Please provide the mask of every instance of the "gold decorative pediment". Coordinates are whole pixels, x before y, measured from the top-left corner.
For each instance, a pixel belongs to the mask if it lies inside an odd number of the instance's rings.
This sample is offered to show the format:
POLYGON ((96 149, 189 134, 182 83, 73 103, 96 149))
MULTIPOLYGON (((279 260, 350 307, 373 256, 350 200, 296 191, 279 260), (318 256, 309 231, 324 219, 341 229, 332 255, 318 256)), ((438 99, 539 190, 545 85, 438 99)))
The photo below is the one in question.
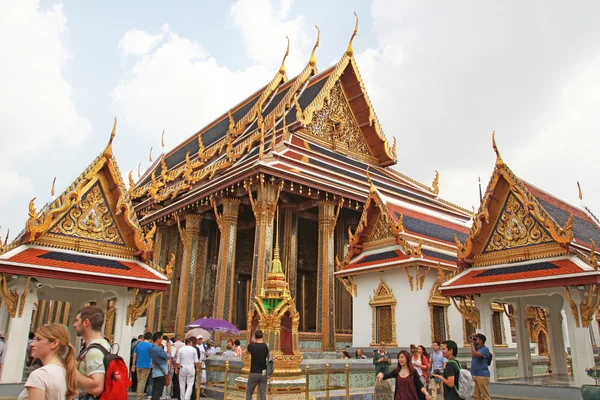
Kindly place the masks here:
POLYGON ((315 112, 311 122, 306 127, 306 132, 313 137, 324 143, 329 145, 334 151, 339 151, 343 153, 351 153, 360 157, 361 159, 373 162, 374 158, 371 152, 363 134, 357 122, 347 101, 340 83, 337 83, 331 90, 329 99, 323 107, 323 108, 315 112))
POLYGON ((370 235, 367 241, 370 242, 382 240, 395 237, 394 233, 391 230, 388 222, 383 218, 379 218, 370 235))
POLYGON ((518 200, 514 194, 510 191, 494 230, 491 235, 485 248, 484 253, 523 247, 533 245, 554 242, 551 236, 529 211, 524 208, 522 203, 518 200))
POLYGON ((58 221, 54 225, 49 232, 52 233, 91 240, 107 242, 121 245, 125 245, 100 186, 98 181, 83 196, 81 200, 77 203, 58 221))

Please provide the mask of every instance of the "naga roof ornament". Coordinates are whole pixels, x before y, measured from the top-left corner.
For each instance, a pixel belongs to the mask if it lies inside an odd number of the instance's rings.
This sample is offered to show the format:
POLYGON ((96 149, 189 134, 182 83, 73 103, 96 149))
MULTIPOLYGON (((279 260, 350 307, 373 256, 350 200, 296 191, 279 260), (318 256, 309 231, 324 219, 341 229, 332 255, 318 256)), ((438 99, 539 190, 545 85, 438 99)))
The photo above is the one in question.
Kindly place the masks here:
POLYGON ((353 40, 356 36, 358 32, 358 23, 359 21, 358 16, 355 11, 354 14, 356 19, 355 28, 351 37, 346 51, 346 55, 349 57, 352 57, 354 53, 353 46, 352 47, 353 40))
POLYGON ((54 177, 51 189, 51 195, 53 199, 55 196, 55 189, 56 177, 54 177))
POLYGON ((432 188, 433 188, 432 192, 436 195, 440 194, 439 193, 439 173, 436 169, 435 172, 436 174, 432 184, 432 188))
POLYGON ((579 181, 577 181, 578 191, 578 196, 579 200, 583 200, 583 196, 581 187, 579 181))
POLYGON ((320 44, 320 30, 318 26, 316 24, 315 27, 317 29, 318 33, 317 39, 312 51, 311 56, 309 61, 309 65, 314 68, 316 67, 316 55, 315 57, 316 50, 319 46, 320 44))
POLYGON ((153 162, 152 153, 153 148, 151 145, 149 153, 149 162, 153 162))

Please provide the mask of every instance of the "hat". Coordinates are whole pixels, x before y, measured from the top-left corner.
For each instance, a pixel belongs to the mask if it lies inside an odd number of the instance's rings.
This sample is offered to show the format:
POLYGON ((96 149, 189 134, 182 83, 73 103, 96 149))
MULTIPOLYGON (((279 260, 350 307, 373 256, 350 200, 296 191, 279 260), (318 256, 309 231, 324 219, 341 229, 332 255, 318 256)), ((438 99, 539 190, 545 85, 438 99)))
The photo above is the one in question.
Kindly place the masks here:
POLYGON ((197 335, 196 338, 199 339, 203 339, 203 336, 201 335, 197 335))

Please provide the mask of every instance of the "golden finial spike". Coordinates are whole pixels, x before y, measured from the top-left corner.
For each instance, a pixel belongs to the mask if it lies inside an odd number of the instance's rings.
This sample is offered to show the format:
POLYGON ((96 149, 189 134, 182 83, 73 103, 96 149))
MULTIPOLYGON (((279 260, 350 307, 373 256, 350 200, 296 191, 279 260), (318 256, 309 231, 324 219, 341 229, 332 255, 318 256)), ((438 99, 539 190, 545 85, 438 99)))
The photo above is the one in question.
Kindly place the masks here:
MULTIPOLYGON (((229 126, 229 131, 232 132, 235 128, 236 123, 234 119, 232 114, 231 109, 228 110, 229 126)), ((200 134, 199 136, 199 141, 200 139, 200 134)))
POLYGON ((138 165, 137 174, 138 172, 138 179, 141 178, 141 161, 138 165))
POLYGON ((352 46, 353 40, 357 34, 358 32, 358 16, 355 11, 354 14, 356 18, 355 28, 351 37, 346 51, 346 55, 350 57, 353 55, 353 48, 352 46))
POLYGON ((115 117, 114 123, 110 138, 108 143, 103 153, 104 157, 108 159, 111 158, 113 154, 112 149, 112 143, 116 134, 117 118, 115 117))
POLYGON ((152 153, 153 147, 151 146, 149 154, 149 161, 152 162, 153 162, 152 153))
POLYGON ((496 144, 495 137, 495 129, 492 134, 492 143, 493 149, 496 154, 496 165, 497 167, 501 167, 505 164, 504 163, 501 157, 498 149, 496 144))
POLYGON ((164 129, 162 133, 161 144, 163 152, 163 154, 165 149, 165 145, 164 138, 165 132, 164 129))
POLYGON ((433 182, 432 184, 433 192, 436 196, 439 192, 439 173, 436 169, 435 171, 436 174, 433 182))
POLYGON ((56 177, 54 177, 51 189, 51 195, 53 199, 55 196, 55 189, 56 177))
POLYGON ((287 36, 286 35, 287 43, 287 47, 286 52, 283 58, 279 72, 279 74, 284 75, 286 72, 285 62, 288 55, 289 55, 290 41, 289 37, 287 36))
POLYGON ((318 33, 317 39, 312 51, 311 57, 310 58, 309 63, 311 67, 315 67, 316 65, 316 58, 315 53, 318 46, 319 48, 320 42, 320 30, 318 26, 316 24, 315 27, 317 29, 318 33))
POLYGON ((276 232, 276 239, 274 251, 274 254, 272 262, 272 268, 271 272, 275 274, 278 273, 282 273, 282 266, 280 261, 279 250, 279 217, 278 206, 276 209, 276 228, 275 226, 276 232))
POLYGON ((10 233, 10 229, 8 229, 7 231, 7 235, 6 233, 4 244, 7 245, 8 245, 8 242, 10 233))
POLYGON ((577 180, 578 192, 578 196, 581 201, 583 196, 582 194, 582 190, 579 182, 577 180))

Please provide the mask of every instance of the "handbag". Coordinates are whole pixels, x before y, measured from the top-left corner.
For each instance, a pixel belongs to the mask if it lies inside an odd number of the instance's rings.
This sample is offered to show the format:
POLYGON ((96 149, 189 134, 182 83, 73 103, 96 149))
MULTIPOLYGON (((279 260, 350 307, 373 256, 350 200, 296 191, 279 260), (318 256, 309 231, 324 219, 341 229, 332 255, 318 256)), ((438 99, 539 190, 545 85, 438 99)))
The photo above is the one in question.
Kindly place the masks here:
POLYGON ((268 352, 268 356, 266 364, 266 373, 267 377, 270 377, 272 374, 274 370, 274 362, 273 357, 270 350, 269 346, 267 343, 268 352))

